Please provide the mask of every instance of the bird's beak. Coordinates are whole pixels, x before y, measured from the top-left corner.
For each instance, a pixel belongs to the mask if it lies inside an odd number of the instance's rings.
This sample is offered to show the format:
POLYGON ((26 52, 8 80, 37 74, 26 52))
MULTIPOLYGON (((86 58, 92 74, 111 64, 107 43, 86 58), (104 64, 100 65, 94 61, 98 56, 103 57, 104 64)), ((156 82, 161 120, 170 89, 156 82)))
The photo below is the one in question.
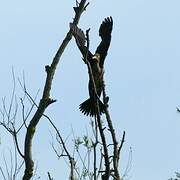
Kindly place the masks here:
POLYGON ((94 60, 98 63, 100 60, 100 55, 99 54, 95 54, 92 58, 94 60))

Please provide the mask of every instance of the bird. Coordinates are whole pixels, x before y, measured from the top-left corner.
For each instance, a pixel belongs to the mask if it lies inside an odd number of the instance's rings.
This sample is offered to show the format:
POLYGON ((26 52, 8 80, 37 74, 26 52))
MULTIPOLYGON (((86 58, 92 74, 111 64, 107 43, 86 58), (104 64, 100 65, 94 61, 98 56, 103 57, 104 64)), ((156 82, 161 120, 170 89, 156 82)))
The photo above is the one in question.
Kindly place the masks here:
POLYGON ((89 75, 88 91, 89 89, 89 97, 87 100, 80 104, 79 108, 81 112, 85 115, 92 117, 97 115, 99 113, 100 115, 104 113, 105 111, 105 105, 100 99, 101 94, 103 90, 104 83, 103 79, 104 71, 104 63, 111 41, 111 36, 113 25, 113 20, 111 16, 106 18, 105 18, 102 22, 99 29, 99 35, 101 39, 101 41, 97 48, 95 52, 95 54, 93 54, 88 50, 86 44, 85 46, 86 40, 86 38, 84 33, 83 30, 82 30, 72 23, 70 23, 70 28, 71 32, 75 39, 77 45, 83 57, 84 62, 86 63, 86 59, 89 63, 91 68, 95 86, 97 94, 95 94, 95 92, 92 78, 89 75), (99 110, 98 110, 97 106, 97 102, 98 102, 99 110))

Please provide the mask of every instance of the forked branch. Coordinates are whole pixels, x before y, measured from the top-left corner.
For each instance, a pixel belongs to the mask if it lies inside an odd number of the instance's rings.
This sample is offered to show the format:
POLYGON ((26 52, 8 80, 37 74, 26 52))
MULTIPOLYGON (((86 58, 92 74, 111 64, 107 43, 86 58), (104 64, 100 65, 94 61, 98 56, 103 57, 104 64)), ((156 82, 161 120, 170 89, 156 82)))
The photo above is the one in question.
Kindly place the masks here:
MULTIPOLYGON (((72 37, 72 34, 70 29, 66 36, 59 48, 50 66, 48 64, 46 67, 46 71, 47 75, 44 88, 42 97, 39 104, 36 112, 35 113, 28 126, 27 129, 24 146, 24 154, 25 166, 25 170, 23 178, 23 180, 28 180, 33 176, 34 164, 33 160, 32 159, 32 142, 36 128, 36 127, 47 107, 51 104, 55 102, 56 101, 50 98, 50 94, 52 83, 56 69, 56 68, 63 53, 65 49, 72 37)), ((86 4, 86 0, 81 0, 81 1, 77 7, 76 6, 75 15, 73 22, 74 25, 77 25, 79 21, 81 15, 87 6, 89 4, 86 4)))

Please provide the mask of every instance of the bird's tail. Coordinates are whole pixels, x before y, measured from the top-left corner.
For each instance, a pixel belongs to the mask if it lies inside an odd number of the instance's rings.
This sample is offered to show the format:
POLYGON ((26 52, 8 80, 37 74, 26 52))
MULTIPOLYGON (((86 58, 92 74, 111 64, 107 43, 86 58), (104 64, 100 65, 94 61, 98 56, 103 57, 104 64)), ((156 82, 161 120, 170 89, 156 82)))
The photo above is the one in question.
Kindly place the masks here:
MULTIPOLYGON (((92 98, 90 98, 88 99, 82 103, 81 103, 79 108, 80 110, 83 114, 89 116, 87 115, 93 116, 97 115, 98 111, 97 112, 97 107, 94 99, 92 98)), ((100 115, 105 112, 105 105, 101 102, 100 98, 98 101, 99 107, 99 111, 100 115)))

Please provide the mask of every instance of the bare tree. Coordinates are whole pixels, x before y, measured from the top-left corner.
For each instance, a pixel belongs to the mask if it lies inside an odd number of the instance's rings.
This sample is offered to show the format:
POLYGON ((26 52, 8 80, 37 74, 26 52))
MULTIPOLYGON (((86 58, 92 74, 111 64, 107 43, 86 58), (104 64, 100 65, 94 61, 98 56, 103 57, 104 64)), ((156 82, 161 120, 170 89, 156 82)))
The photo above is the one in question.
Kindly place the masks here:
MULTIPOLYGON (((83 136, 83 138, 76 138, 73 132, 74 146, 73 153, 67 145, 66 141, 52 120, 45 114, 45 110, 52 104, 56 102, 56 100, 51 98, 51 88, 54 76, 55 75, 57 66, 64 51, 69 42, 72 38, 72 29, 70 28, 65 37, 50 65, 45 65, 46 79, 44 86, 43 93, 39 103, 36 103, 37 94, 34 98, 27 91, 24 78, 22 83, 19 79, 19 81, 24 93, 24 97, 20 99, 22 119, 22 123, 18 126, 16 124, 16 118, 18 106, 17 100, 15 94, 15 78, 13 72, 13 78, 14 86, 10 106, 6 107, 5 99, 3 99, 3 107, 1 111, 2 119, 0 123, 13 137, 15 148, 15 159, 17 159, 17 153, 22 160, 19 166, 16 164, 14 171, 6 169, 7 178, 1 167, 0 171, 4 179, 16 179, 19 169, 23 167, 25 168, 23 176, 23 180, 28 180, 32 179, 35 173, 35 169, 32 151, 32 144, 37 125, 43 116, 46 118, 54 129, 56 134, 56 141, 58 146, 61 150, 60 153, 52 142, 52 147, 58 158, 68 158, 67 162, 70 167, 70 174, 69 179, 73 180, 78 179, 92 179, 96 180, 98 179, 107 180, 112 179, 117 180, 121 180, 119 163, 120 165, 120 155, 125 139, 125 131, 119 142, 113 124, 108 107, 109 107, 108 100, 107 102, 108 97, 105 90, 105 81, 103 78, 103 97, 105 120, 103 121, 101 115, 97 92, 97 88, 94 82, 94 77, 92 72, 92 68, 87 59, 89 46, 89 30, 86 31, 86 36, 85 41, 87 45, 86 48, 86 53, 84 61, 87 66, 89 76, 93 83, 93 92, 96 98, 95 105, 97 108, 97 114, 93 120, 91 120, 92 138, 88 135, 83 136), (24 128, 26 131, 23 144, 23 148, 22 150, 18 140, 18 133, 24 128), (30 107, 27 112, 25 110, 25 101, 29 101, 30 107), (85 147, 84 156, 80 153, 80 146, 85 147), (82 171, 80 171, 78 165, 80 161, 82 171), (108 136, 112 137, 110 143, 109 141, 108 136), (15 107, 13 107, 15 103, 15 107)), ((86 0, 82 0, 79 2, 76 1, 76 6, 74 7, 75 15, 71 24, 75 27, 77 27, 80 18, 82 14, 86 9, 89 4, 86 0)), ((53 179, 49 171, 47 175, 49 180, 53 179)), ((13 167, 12 162, 10 167, 13 167)))

